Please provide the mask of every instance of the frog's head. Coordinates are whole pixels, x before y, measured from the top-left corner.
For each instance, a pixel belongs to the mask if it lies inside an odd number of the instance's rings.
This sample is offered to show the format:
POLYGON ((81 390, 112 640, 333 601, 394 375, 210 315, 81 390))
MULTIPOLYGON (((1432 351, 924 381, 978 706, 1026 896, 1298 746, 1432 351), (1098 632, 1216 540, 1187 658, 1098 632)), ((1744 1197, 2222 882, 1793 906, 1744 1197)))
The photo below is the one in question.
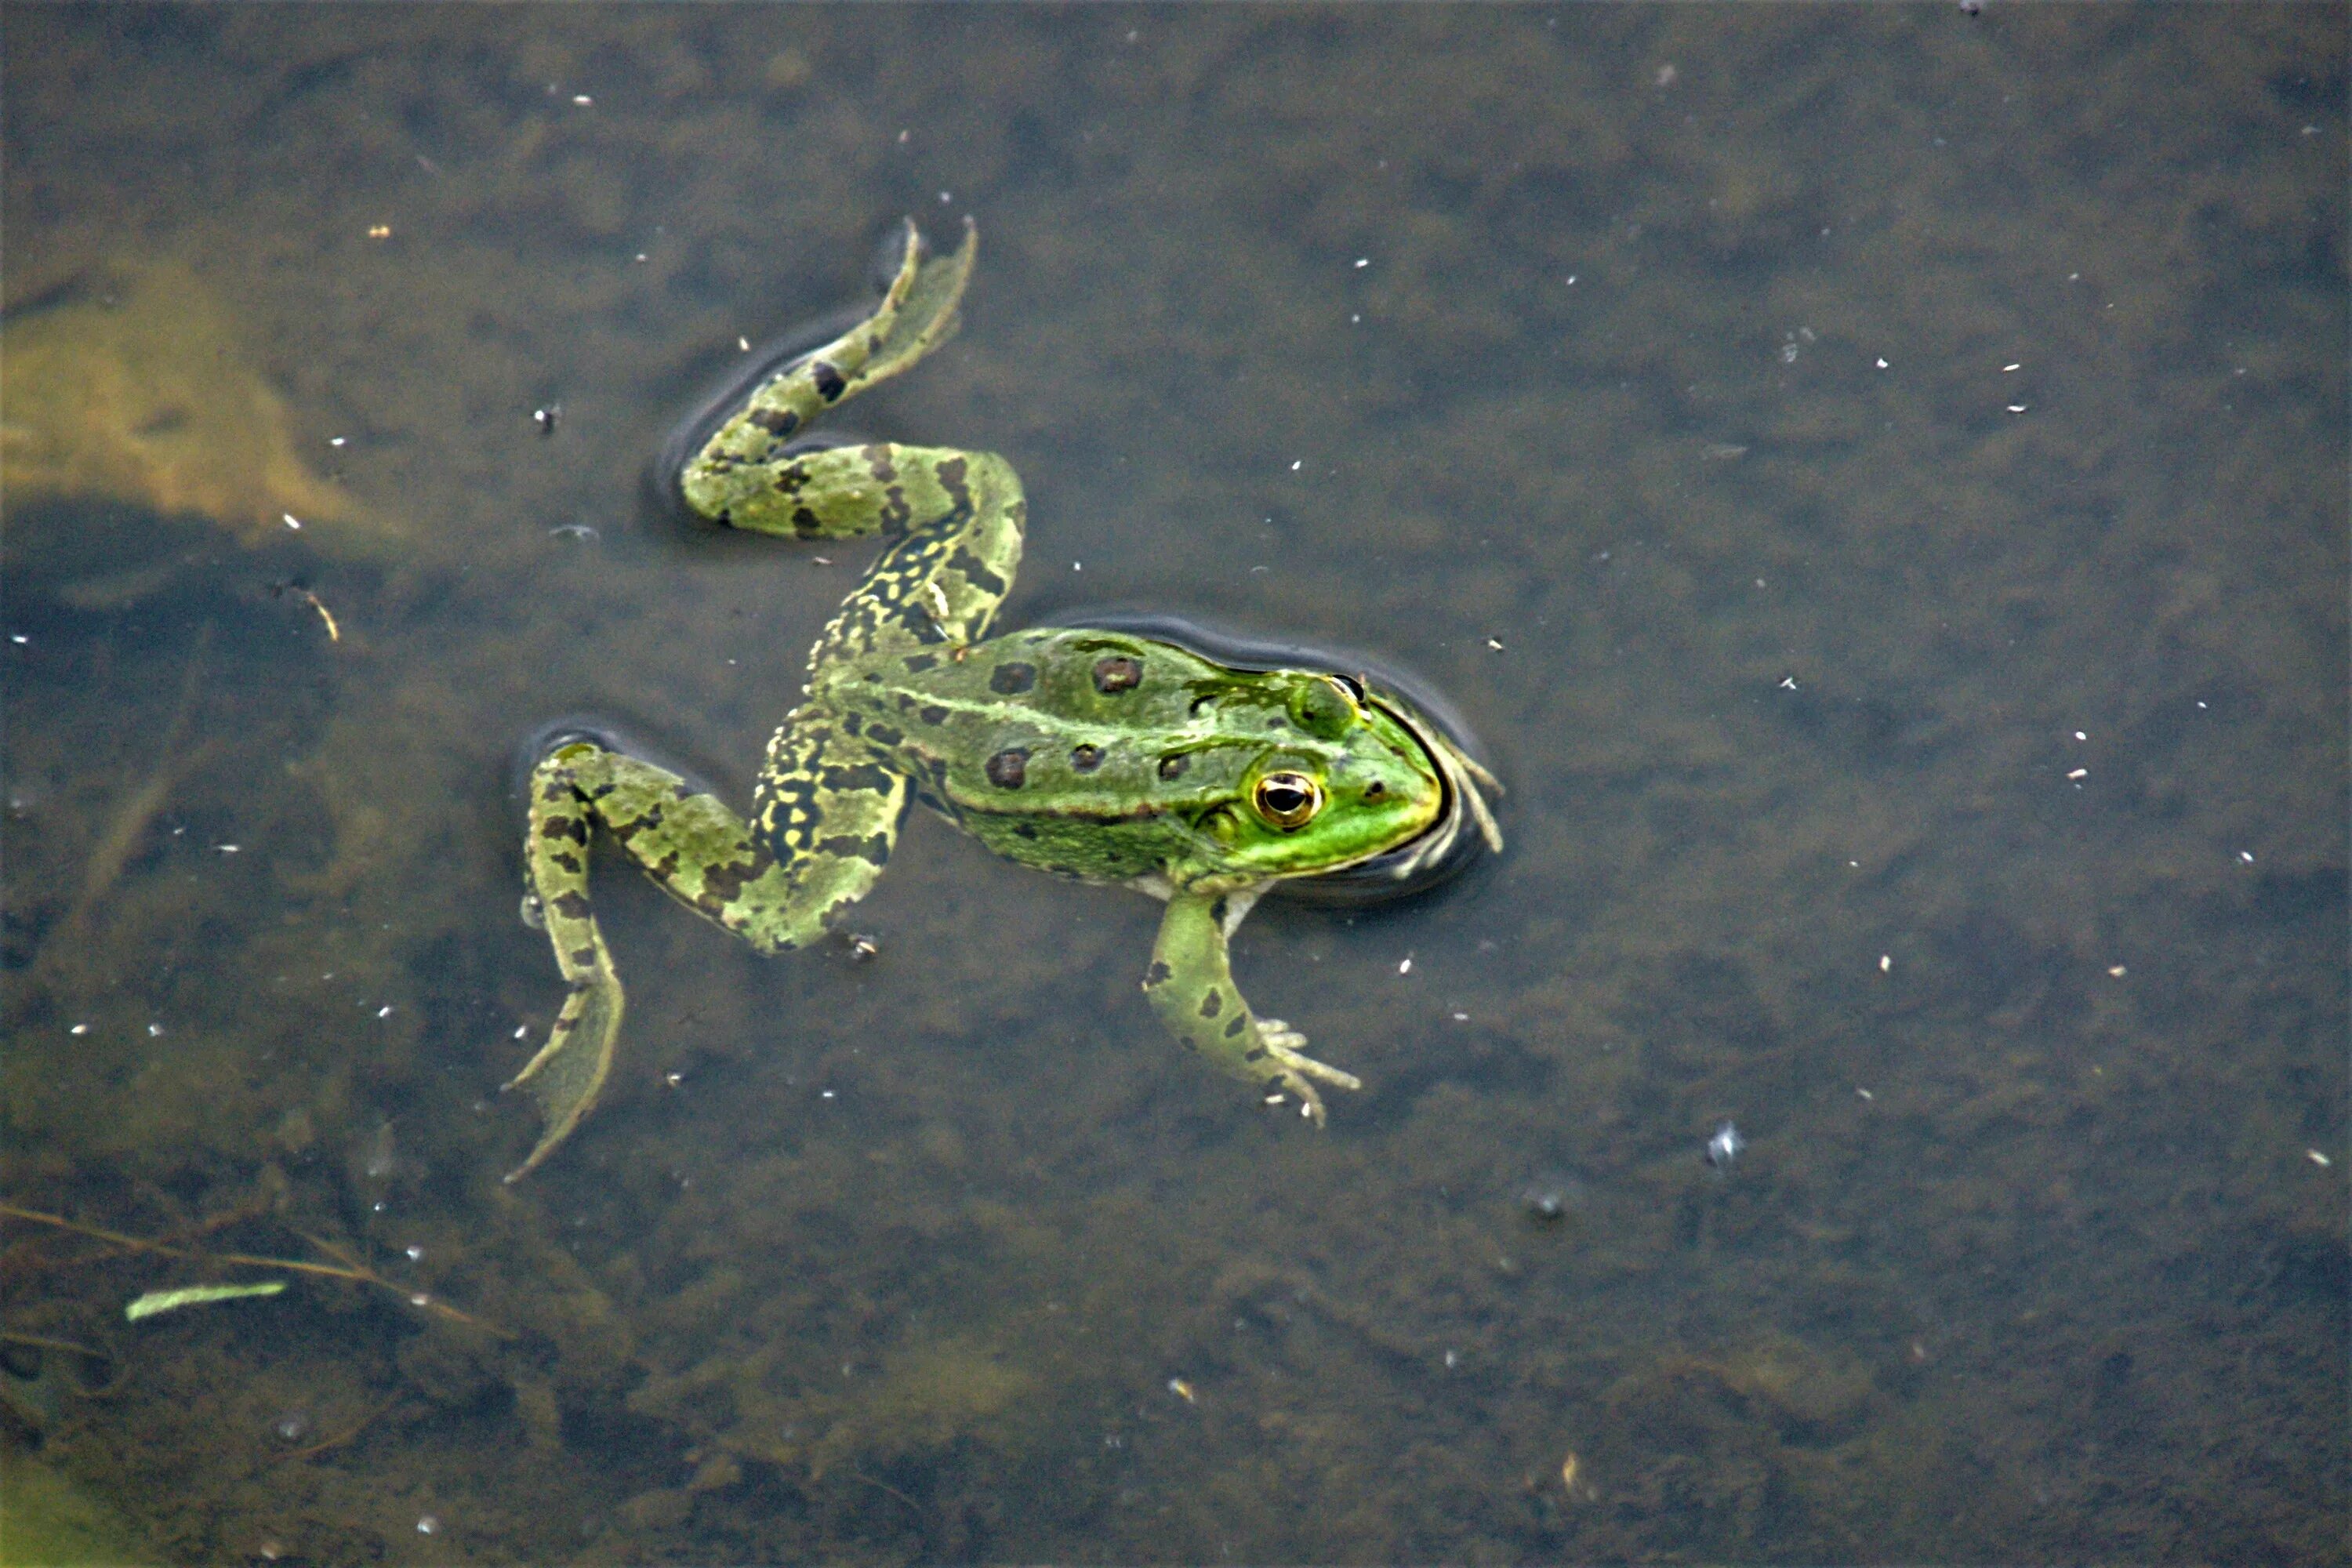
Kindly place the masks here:
POLYGON ((1215 858, 1223 873, 1282 879, 1314 877, 1405 855, 1395 876, 1407 879, 1426 856, 1450 849, 1465 810, 1474 812, 1492 839, 1491 821, 1471 773, 1484 773, 1408 704, 1347 677, 1309 670, 1274 670, 1243 676, 1218 697, 1277 711, 1286 722, 1254 746, 1229 795, 1196 824, 1217 846, 1215 858))

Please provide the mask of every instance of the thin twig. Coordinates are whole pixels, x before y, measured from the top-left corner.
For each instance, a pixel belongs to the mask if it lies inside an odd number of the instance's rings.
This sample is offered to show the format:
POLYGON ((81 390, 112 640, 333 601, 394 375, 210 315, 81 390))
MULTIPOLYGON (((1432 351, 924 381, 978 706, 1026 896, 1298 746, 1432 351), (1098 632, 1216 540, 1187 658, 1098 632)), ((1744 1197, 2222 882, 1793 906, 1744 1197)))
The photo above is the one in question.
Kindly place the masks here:
POLYGON ((482 1330, 502 1339, 515 1338, 512 1332, 362 1268, 235 1252, 206 1253, 157 1242, 0 1202, 0 1215, 47 1225, 121 1247, 207 1264, 281 1269, 373 1286, 399 1296, 410 1305, 482 1330))
POLYGON ((89 1359, 111 1362, 117 1359, 106 1352, 75 1342, 12 1331, 0 1330, 0 1341, 73 1352, 89 1359))
POLYGON ((301 1462, 350 1443, 362 1435, 366 1429, 397 1405, 403 1396, 396 1393, 362 1416, 358 1423, 341 1433, 303 1448, 276 1456, 270 1461, 272 1465, 301 1462))
POLYGON ((906 1493, 896 1487, 850 1467, 846 1472, 856 1479, 887 1492, 907 1506, 916 1516, 919 1522, 928 1523, 929 1514, 906 1493))

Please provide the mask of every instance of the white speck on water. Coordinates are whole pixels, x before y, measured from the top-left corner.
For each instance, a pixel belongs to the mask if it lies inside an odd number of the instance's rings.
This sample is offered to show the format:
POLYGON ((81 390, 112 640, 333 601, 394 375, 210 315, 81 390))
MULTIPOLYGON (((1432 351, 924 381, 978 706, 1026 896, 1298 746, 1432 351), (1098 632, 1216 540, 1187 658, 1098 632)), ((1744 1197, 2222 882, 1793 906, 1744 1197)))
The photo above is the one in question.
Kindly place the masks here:
POLYGON ((1412 971, 1413 961, 1409 955, 1399 963, 1398 970, 1399 974, 1409 974, 1412 971))
POLYGON ((329 439, 328 444, 333 447, 341 447, 347 444, 347 438, 340 436, 329 439))
POLYGON ((160 1037, 165 1033, 164 1028, 158 1023, 151 1023, 147 1027, 147 1032, 151 1037, 160 1037))
POLYGON ((1878 964, 1881 973, 1890 973, 1892 966, 1892 959, 1890 954, 1882 954, 1878 964))
POLYGON ((86 1024, 76 1024, 69 1028, 69 1034, 79 1037, 88 1035, 90 1026, 86 1024))
POLYGON ((1454 1021, 1465 1022, 1469 1020, 1469 1015, 1465 1012, 1455 1011, 1451 1016, 1454 1021))
POLYGON ((282 518, 287 527, 299 531, 303 526, 300 521, 289 512, 282 513, 282 518))
POLYGON ((828 1089, 821 1091, 821 1099, 831 1100, 836 1098, 836 1091, 828 1089))
POLYGON ((2241 850, 2238 857, 2242 862, 2248 864, 2253 863, 2255 857, 2251 851, 2241 850))
POLYGON ((1857 1086, 1856 1092, 1859 1098, 1866 1101, 1871 1101, 1874 1100, 1874 1096, 1869 1089, 1857 1086))
POLYGON ((748 353, 751 346, 748 337, 739 335, 738 341, 739 352, 748 353))
POLYGON ((2011 363, 2002 367, 2003 374, 2014 373, 2021 368, 2021 363, 2011 363))
POLYGON ((379 1019, 390 1017, 394 1009, 392 1005, 386 1005, 378 1010, 376 1015, 379 1019))
POLYGON ((421 1534, 431 1535, 436 1533, 440 1528, 440 1522, 436 1515, 428 1513, 419 1518, 416 1522, 415 1529, 421 1534))
POLYGON ((2066 776, 2069 780, 2078 781, 2087 776, 2087 769, 2082 768, 2077 768, 2069 772, 2066 776))
POLYGON ((1355 268, 1361 269, 1368 268, 1369 264, 1369 258, 1358 258, 1353 264, 1355 268))
POLYGON ((2019 415, 2028 410, 2031 405, 2023 404, 2006 405, 2007 411, 2012 415, 2019 415))
POLYGON ((413 1262, 421 1260, 424 1255, 424 1248, 418 1245, 412 1245, 404 1249, 404 1255, 413 1262))
POLYGON ((571 101, 574 106, 583 107, 592 107, 593 101, 592 96, 584 93, 573 95, 571 101))
POLYGON ((1884 370, 1890 368, 1889 363, 1884 356, 1876 357, 1875 363, 1877 369, 1884 370))
POLYGON ((2326 1154, 2316 1149, 2306 1149, 2306 1155, 2311 1162, 2323 1168, 2328 1168, 2333 1163, 2326 1154))

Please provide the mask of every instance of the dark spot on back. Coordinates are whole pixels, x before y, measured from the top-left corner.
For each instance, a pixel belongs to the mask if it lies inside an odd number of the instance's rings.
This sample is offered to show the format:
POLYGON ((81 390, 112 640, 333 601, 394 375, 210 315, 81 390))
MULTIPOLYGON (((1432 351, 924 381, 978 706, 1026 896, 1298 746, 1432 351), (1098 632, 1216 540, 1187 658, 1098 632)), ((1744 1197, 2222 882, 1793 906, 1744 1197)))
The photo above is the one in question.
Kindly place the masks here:
POLYGON ((1102 749, 1090 744, 1081 744, 1072 751, 1070 757, 1071 765, 1074 771, 1080 773, 1090 773, 1100 766, 1104 757, 1102 749))
POLYGON ((837 401, 846 389, 846 384, 838 370, 827 362, 816 361, 809 368, 814 384, 821 397, 827 403, 837 401))
POLYGON ((1222 992, 1213 989, 1206 994, 1200 1006, 1200 1015, 1205 1018, 1213 1018, 1218 1016, 1223 1008, 1222 992))
POLYGON ((788 437, 798 428, 800 422, 798 415, 790 410, 761 409, 746 416, 749 422, 776 437, 788 437))
POLYGON ((1166 963, 1154 960, 1148 968, 1143 983, 1147 988, 1163 984, 1171 976, 1172 971, 1166 963))
POLYGON ((990 783, 1001 788, 1018 789, 1025 783, 1025 763, 1028 753, 1025 749, 1016 747, 1003 750, 990 757, 984 766, 984 773, 990 783))
POLYGON ((918 712, 918 717, 925 725, 937 726, 945 722, 950 716, 950 711, 947 708, 938 705, 926 705, 918 712))
POLYGON ((908 657, 904 659, 904 667, 909 673, 923 673, 934 668, 940 663, 938 656, 926 652, 908 657))
POLYGON ((1034 665, 1022 662, 1009 662, 996 666, 992 674, 990 684, 992 690, 1001 694, 1013 695, 1027 692, 1034 687, 1036 673, 1034 665))
MULTIPOLYGON (((1230 1038, 1241 1034, 1248 1022, 1247 1015, 1244 1014, 1232 1020, 1223 1030, 1225 1037, 1230 1038)), ((1259 1055, 1265 1054, 1260 1051, 1259 1055)))
POLYGON ((1097 660, 1093 668, 1092 678, 1097 689, 1105 694, 1115 694, 1131 689, 1139 685, 1142 678, 1142 667, 1139 660, 1127 656, 1113 656, 1097 660))

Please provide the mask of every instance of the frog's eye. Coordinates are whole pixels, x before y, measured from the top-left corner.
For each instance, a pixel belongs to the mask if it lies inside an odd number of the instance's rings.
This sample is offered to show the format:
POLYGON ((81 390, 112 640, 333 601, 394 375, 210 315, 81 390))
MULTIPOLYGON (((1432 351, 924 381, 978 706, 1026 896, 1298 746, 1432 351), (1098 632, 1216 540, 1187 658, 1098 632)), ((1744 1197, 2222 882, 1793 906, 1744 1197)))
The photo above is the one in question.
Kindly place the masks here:
POLYGON ((1337 740, 1342 737, 1358 714, 1355 700, 1347 688, 1334 678, 1318 676, 1301 683, 1293 692, 1288 704, 1289 716, 1301 731, 1322 740, 1337 740))
POLYGON ((1252 803, 1258 815, 1274 826, 1287 831, 1296 830, 1309 822, 1320 811, 1324 797, 1321 786, 1312 778, 1295 772, 1272 773, 1260 779, 1253 790, 1252 803))

